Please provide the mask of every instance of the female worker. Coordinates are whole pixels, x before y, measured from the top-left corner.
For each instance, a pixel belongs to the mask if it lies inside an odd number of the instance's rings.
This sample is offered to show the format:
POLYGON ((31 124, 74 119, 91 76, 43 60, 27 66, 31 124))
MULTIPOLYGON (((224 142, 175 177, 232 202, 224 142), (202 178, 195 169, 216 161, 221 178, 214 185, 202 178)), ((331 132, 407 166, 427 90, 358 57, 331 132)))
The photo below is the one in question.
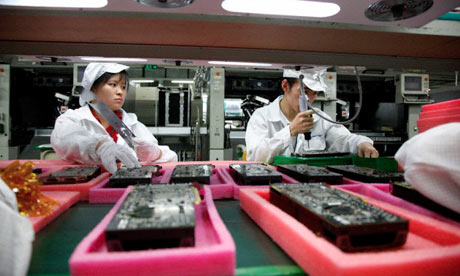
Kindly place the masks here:
MULTIPOLYGON (((325 91, 324 73, 326 69, 317 71, 305 71, 285 70, 281 84, 283 94, 269 105, 258 109, 254 112, 249 121, 246 133, 247 160, 271 163, 275 155, 289 156, 293 153, 306 153, 313 150, 327 150, 333 152, 349 152, 364 157, 378 157, 378 152, 373 146, 373 142, 370 138, 352 133, 342 125, 334 124, 322 119, 311 110, 299 112, 300 83, 298 78, 300 74, 304 75, 303 83, 308 101, 312 104, 316 98, 318 91, 325 91), (311 131, 311 139, 305 140, 304 132, 311 131)), ((326 113, 315 109, 325 117, 330 118, 326 113)))
POLYGON ((133 142, 134 150, 129 147, 127 143, 117 132, 104 117, 86 103, 83 99, 83 94, 80 98, 80 108, 75 110, 70 109, 57 118, 51 137, 51 144, 58 155, 64 160, 82 163, 101 163, 109 172, 114 173, 117 169, 116 161, 119 160, 129 168, 140 167, 139 161, 172 162, 177 161, 177 154, 165 146, 159 146, 157 140, 151 133, 146 126, 137 120, 137 116, 132 113, 127 113, 122 109, 126 96, 128 84, 128 76, 126 71, 129 67, 124 65, 112 63, 89 63, 85 70, 82 83, 84 89, 83 93, 94 93, 96 97, 95 103, 99 100, 115 113, 134 134, 133 142))

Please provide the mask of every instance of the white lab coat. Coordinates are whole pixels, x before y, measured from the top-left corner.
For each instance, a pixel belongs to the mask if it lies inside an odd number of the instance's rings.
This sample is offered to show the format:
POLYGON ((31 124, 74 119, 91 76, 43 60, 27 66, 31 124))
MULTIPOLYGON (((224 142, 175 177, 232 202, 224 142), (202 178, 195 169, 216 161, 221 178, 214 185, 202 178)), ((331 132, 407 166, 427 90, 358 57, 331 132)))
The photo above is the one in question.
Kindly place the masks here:
POLYGON ((420 193, 434 201, 460 214, 460 123, 456 122, 437 126, 414 136, 403 144, 394 157, 404 169, 404 176, 406 181, 420 193))
MULTIPOLYGON (((96 155, 96 146, 101 141, 112 139, 104 128, 92 114, 88 104, 75 110, 70 109, 57 118, 51 137, 51 145, 56 152, 63 160, 72 161, 85 164, 97 163, 101 162, 100 158, 96 155)), ((137 120, 137 116, 133 113, 127 113, 122 109, 122 120, 132 131, 136 137, 152 140, 154 143, 158 144, 157 140, 147 128, 146 126, 137 120)), ((168 146, 159 146, 162 152, 162 157, 154 162, 177 162, 177 155, 174 151, 170 150, 168 146)), ((123 145, 127 145, 123 138, 118 134, 117 144, 123 145)), ((143 161, 151 161, 149 160, 140 160, 143 161)))
MULTIPOLYGON (((311 132, 311 140, 306 141, 303 134, 300 134, 295 137, 291 137, 289 127, 289 122, 280 109, 280 101, 283 96, 279 96, 277 99, 267 106, 257 109, 251 117, 248 123, 246 134, 247 160, 271 163, 275 155, 289 156, 293 153, 304 153, 314 150, 325 150, 339 152, 349 152, 356 155, 360 143, 367 142, 373 144, 373 141, 369 138, 364 136, 353 134, 346 128, 342 125, 334 124, 322 119, 318 115, 313 114, 315 124, 311 132)), ((327 114, 319 110, 315 110, 325 117, 330 118, 327 114)))
POLYGON ((29 219, 19 214, 15 195, 13 191, 8 187, 4 181, 0 177, 0 275, 17 276, 23 276, 27 274, 32 252, 32 245, 35 235, 33 227, 29 219))

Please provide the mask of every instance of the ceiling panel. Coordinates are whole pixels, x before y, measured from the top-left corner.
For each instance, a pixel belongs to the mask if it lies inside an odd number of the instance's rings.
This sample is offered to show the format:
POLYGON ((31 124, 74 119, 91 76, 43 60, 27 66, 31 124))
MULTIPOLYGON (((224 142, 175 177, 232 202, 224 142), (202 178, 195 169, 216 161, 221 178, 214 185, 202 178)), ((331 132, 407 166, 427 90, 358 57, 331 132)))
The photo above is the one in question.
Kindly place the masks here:
MULTIPOLYGON (((393 26, 420 27, 438 18, 442 15, 452 10, 459 5, 458 0, 434 0, 432 7, 422 14, 414 17, 403 20, 391 22, 373 21, 367 18, 364 13, 367 8, 372 4, 380 1, 376 0, 314 0, 318 2, 326 2, 338 4, 341 9, 339 13, 333 16, 325 18, 290 17, 272 16, 242 13, 234 13, 226 11, 221 7, 222 1, 216 0, 195 0, 190 6, 174 9, 165 9, 148 7, 133 0, 109 0, 106 7, 98 9, 64 9, 69 11, 76 10, 80 10, 86 12, 99 11, 145 13, 185 14, 208 15, 248 17, 261 18, 284 18, 330 22, 383 26, 393 26)), ((27 8, 31 10, 54 10, 49 8, 27 8)), ((398 3, 405 2, 401 0, 395 0, 391 2, 398 3)), ((16 8, 20 10, 25 8, 16 8)), ((56 10, 64 10, 62 9, 53 9, 56 10)))
MULTIPOLYGON (((206 64, 206 60, 225 60, 266 62, 275 63, 277 68, 286 64, 324 64, 347 65, 366 65, 379 64, 386 67, 396 66, 406 68, 430 68, 434 66, 438 69, 460 70, 460 22, 453 22, 450 31, 445 33, 422 28, 351 25, 354 21, 341 20, 346 23, 337 23, 301 20, 293 18, 277 19, 261 17, 231 16, 221 10, 219 1, 198 0, 190 7, 166 11, 149 8, 128 0, 112 0, 103 10, 22 9, 0 8, 1 23, 0 32, 0 54, 31 55, 50 55, 73 56, 101 55, 115 57, 142 57, 157 61, 165 59, 187 59, 194 60, 195 64, 206 64)), ((349 1, 343 12, 355 6, 355 16, 348 15, 350 20, 358 17, 358 6, 367 5, 372 1, 349 1)), ((439 2, 446 3, 441 9, 448 10, 454 1, 435 1, 435 6, 440 10, 439 2)))

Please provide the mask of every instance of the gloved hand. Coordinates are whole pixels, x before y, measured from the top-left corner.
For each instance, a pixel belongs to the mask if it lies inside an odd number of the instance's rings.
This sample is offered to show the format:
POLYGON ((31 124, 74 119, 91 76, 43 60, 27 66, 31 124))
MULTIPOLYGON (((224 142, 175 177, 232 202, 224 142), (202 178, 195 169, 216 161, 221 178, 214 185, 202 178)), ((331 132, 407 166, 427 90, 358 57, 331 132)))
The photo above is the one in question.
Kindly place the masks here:
POLYGON ((97 148, 96 153, 100 158, 102 162, 105 169, 113 174, 117 171, 117 166, 116 161, 118 160, 122 162, 128 168, 140 167, 140 164, 134 152, 131 148, 117 144, 112 141, 106 141, 97 148))
POLYGON ((295 117, 290 124, 290 128, 289 126, 291 136, 295 136, 298 134, 304 133, 310 131, 314 126, 314 119, 311 115, 313 114, 313 110, 308 110, 303 112, 299 112, 295 117))
POLYGON ((141 161, 154 161, 160 158, 162 153, 161 150, 157 144, 152 141, 154 140, 148 140, 138 137, 133 137, 133 142, 136 153, 138 157, 141 161))

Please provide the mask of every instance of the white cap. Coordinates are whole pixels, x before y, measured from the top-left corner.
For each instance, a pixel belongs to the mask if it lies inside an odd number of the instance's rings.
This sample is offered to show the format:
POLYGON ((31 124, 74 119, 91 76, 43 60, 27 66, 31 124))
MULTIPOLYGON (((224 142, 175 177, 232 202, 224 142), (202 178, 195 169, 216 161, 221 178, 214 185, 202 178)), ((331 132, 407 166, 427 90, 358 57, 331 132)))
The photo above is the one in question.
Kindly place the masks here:
POLYGON ((301 74, 304 76, 303 83, 310 89, 314 91, 326 91, 327 85, 325 79, 326 78, 325 74, 328 67, 313 67, 315 68, 298 70, 286 69, 283 72, 283 77, 292 78, 298 78, 301 74))
MULTIPOLYGON (((84 89, 82 93, 92 93, 91 88, 96 80, 101 77, 105 73, 111 73, 115 74, 125 70, 129 69, 129 66, 124 65, 115 63, 89 63, 86 68, 84 72, 83 80, 82 81, 82 85, 84 89)), ((86 103, 80 95, 79 103, 83 107, 86 103)))

